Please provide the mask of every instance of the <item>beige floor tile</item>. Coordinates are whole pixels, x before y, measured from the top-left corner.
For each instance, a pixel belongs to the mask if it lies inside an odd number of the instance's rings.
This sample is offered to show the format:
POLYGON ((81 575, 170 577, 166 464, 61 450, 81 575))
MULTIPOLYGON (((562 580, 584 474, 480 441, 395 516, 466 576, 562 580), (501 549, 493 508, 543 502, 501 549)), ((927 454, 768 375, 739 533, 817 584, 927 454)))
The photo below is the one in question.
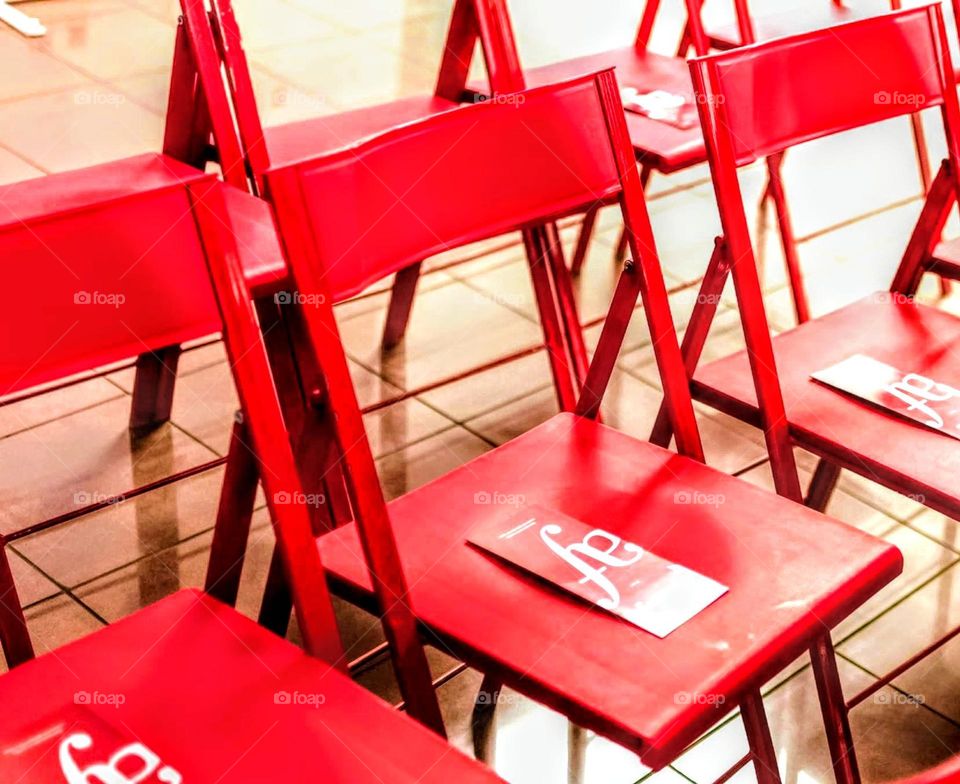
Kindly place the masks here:
POLYGON ((176 17, 172 16, 166 25, 155 17, 133 8, 125 7, 110 13, 91 15, 59 25, 52 25, 42 41, 45 50, 62 61, 75 66, 99 79, 129 76, 145 72, 169 70, 172 59, 176 17))
POLYGON ((460 427, 452 427, 444 432, 378 460, 378 467, 385 494, 390 499, 400 496, 444 474, 489 450, 489 444, 460 427))
POLYGON ((104 403, 7 438, 0 442, 0 490, 5 500, 0 520, 5 530, 16 529, 114 496, 173 473, 211 460, 215 454, 168 424, 132 444, 127 427, 129 401, 124 398, 104 403))
MULTIPOLYGON (((0 185, 17 182, 41 176, 45 173, 13 153, 0 148, 0 185)), ((0 199, 2 199, 4 191, 0 187, 0 199)))
POLYGON ((404 342, 386 356, 382 353, 380 341, 383 318, 381 314, 365 314, 341 323, 341 333, 349 355, 356 361, 372 370, 381 372, 390 382, 404 389, 413 389, 478 366, 516 351, 542 342, 542 333, 539 326, 462 284, 455 283, 438 289, 423 292, 418 296, 404 342))
POLYGON ((56 596, 35 605, 26 612, 28 627, 37 655, 43 655, 79 638, 103 628, 102 623, 87 610, 75 601, 66 596, 56 596))
POLYGON ((124 392, 105 379, 97 378, 57 390, 47 392, 0 407, 0 438, 44 424, 101 403, 124 396, 124 392))
MULTIPOLYGON (((4 73, 15 76, 4 79, 0 88, 0 100, 6 100, 55 91, 69 87, 89 83, 88 79, 76 70, 47 53, 42 46, 11 33, 0 38, 0 66, 4 73)), ((9 113, 9 107, 4 108, 5 113, 9 113)))
POLYGON ((250 59, 270 73, 311 94, 315 94, 332 105, 342 109, 378 104, 413 95, 432 93, 436 74, 388 49, 379 34, 369 33, 288 45, 250 53, 250 59))
POLYGON ((14 152, 52 172, 80 168, 115 159, 160 149, 163 127, 162 118, 127 100, 123 93, 91 83, 84 87, 26 98, 6 105, 0 115, 0 140, 14 152))
POLYGON ((218 469, 113 505, 106 509, 17 542, 14 548, 45 572, 66 586, 74 586, 139 559, 172 547, 185 538, 213 527, 222 480, 222 469, 218 469))

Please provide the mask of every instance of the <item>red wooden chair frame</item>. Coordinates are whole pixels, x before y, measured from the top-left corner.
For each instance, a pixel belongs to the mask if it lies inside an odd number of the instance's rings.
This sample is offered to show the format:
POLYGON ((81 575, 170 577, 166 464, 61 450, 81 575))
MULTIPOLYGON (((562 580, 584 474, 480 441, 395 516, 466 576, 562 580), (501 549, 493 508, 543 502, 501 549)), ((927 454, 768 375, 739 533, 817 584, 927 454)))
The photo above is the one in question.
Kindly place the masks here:
MULTIPOLYGON (((183 308, 204 326, 222 327, 224 342, 292 595, 306 653, 328 666, 304 665, 289 645, 209 599, 183 591, 60 652, 26 664, 0 679, 0 699, 18 718, 5 723, 5 742, 46 716, 44 709, 64 710, 61 691, 111 684, 123 686, 124 700, 116 709, 121 718, 128 700, 136 737, 170 751, 173 739, 184 740, 183 717, 142 710, 160 692, 169 710, 193 700, 185 724, 203 732, 211 729, 196 717, 224 708, 207 702, 206 685, 222 682, 212 693, 229 693, 234 678, 243 678, 242 663, 268 667, 265 659, 278 666, 271 688, 311 683, 342 704, 333 712, 360 711, 408 739, 411 746, 393 744, 399 776, 413 752, 424 756, 416 776, 429 775, 435 780, 499 781, 496 776, 405 723, 386 707, 371 709, 376 699, 348 681, 345 655, 287 429, 272 378, 266 348, 251 300, 249 271, 243 266, 225 193, 230 189, 215 178, 168 160, 176 172, 164 179, 152 168, 154 182, 138 182, 138 189, 105 197, 102 193, 77 194, 55 215, 25 211, 4 228, 5 250, 15 252, 24 290, 51 296, 58 318, 32 304, 10 317, 19 327, 58 338, 25 370, 16 351, 3 366, 4 380, 21 385, 127 353, 142 342, 135 328, 148 325, 155 340, 178 337, 184 329, 183 308), (117 321, 96 311, 81 319, 79 301, 71 309, 56 301, 79 282, 112 280, 110 270, 128 281, 131 295, 130 332, 106 329, 117 321), (179 261, 176 288, 147 290, 142 287, 157 280, 171 258, 179 261), (159 646, 173 659, 152 655, 150 675, 124 678, 159 646), (187 664, 192 659, 227 667, 204 685, 204 673, 187 664), (126 671, 111 671, 112 644, 133 661, 126 671), (100 245, 91 253, 76 243, 76 236, 90 237, 96 228, 100 245), (184 636, 212 643, 219 636, 219 649, 195 649, 184 636), (73 313, 79 317, 63 336, 54 334, 73 313), (131 263, 130 249, 147 247, 140 264, 131 263), (166 615, 166 626, 151 626, 147 619, 166 615), (194 688, 182 689, 177 677, 190 678, 194 688), (313 667, 311 680, 303 680, 304 667, 313 667), (432 771, 436 765, 451 768, 445 775, 432 771), (180 641, 171 651, 168 636, 180 641), (158 304, 157 291, 167 296, 158 304)), ((444 728, 404 577, 383 506, 365 485, 362 497, 351 484, 357 523, 368 545, 370 576, 385 608, 383 618, 407 712, 443 737, 444 728)), ((349 386, 337 390, 337 409, 350 414, 334 426, 350 468, 360 474, 373 463, 366 440, 354 443, 349 432, 361 416, 349 386)), ((253 748, 225 761, 231 771, 260 779, 269 770, 321 767, 255 752, 258 762, 242 761, 253 748)), ((232 742, 222 737, 183 759, 183 764, 209 773, 208 756, 224 757, 232 742)), ((308 743, 313 725, 298 742, 285 738, 285 730, 265 745, 286 755, 295 750, 310 755, 319 747, 308 743)), ((379 761, 358 759, 349 746, 358 729, 353 726, 341 741, 348 745, 341 756, 366 776, 371 764, 388 775, 379 761)), ((241 697, 234 691, 230 711, 243 710, 241 697)), ((39 181, 39 189, 51 192, 50 181, 39 181)), ((277 707, 262 707, 280 721, 277 707)), ((348 373, 341 353, 340 371, 348 373)))
MULTIPOLYGON (((901 431, 890 415, 816 386, 800 369, 811 361, 831 363, 804 355, 804 340, 814 339, 824 352, 836 345, 863 339, 863 326, 900 351, 897 336, 916 335, 916 346, 958 327, 958 318, 917 303, 913 298, 925 272, 950 280, 960 279, 960 265, 938 253, 942 230, 960 190, 960 109, 942 11, 937 4, 848 23, 825 32, 811 32, 693 61, 691 67, 701 104, 724 235, 720 260, 708 269, 682 345, 694 395, 703 402, 763 428, 776 488, 781 495, 824 510, 844 467, 904 495, 922 498, 924 504, 954 518, 960 518, 960 497, 945 459, 955 442, 907 424, 901 431), (853 304, 771 339, 736 173, 739 166, 796 144, 918 111, 916 106, 941 109, 949 154, 937 173, 888 293, 853 304), (733 277, 748 350, 698 369, 698 362, 716 309, 715 302, 729 275, 733 277), (811 72, 800 74, 790 57, 797 46, 827 69, 870 67, 876 81, 845 80, 846 87, 838 96, 812 89, 811 72), (804 95, 810 103, 787 108, 775 101, 763 112, 741 106, 741 91, 749 78, 755 84, 791 82, 794 95, 804 95), (820 460, 804 500, 793 450, 795 444, 819 456, 820 460), (919 97, 917 105, 889 106, 873 99, 878 85, 919 97), (730 381, 735 362, 739 378, 753 376, 750 394, 734 391, 730 381), (829 396, 833 420, 824 413, 811 418, 816 393, 829 396), (872 437, 873 447, 866 446, 837 424, 843 421, 872 437), (811 391, 809 406, 798 396, 802 388, 811 391), (851 51, 862 60, 855 66, 848 62, 851 51), (785 389, 791 390, 790 404, 785 403, 785 389), (784 387, 785 372, 792 386, 784 387)), ((848 701, 850 709, 958 633, 957 628, 848 701)), ((652 440, 668 444, 671 428, 666 411, 661 411, 652 440)))
MULTIPOLYGON (((183 18, 178 30, 164 151, 201 168, 210 159, 218 160, 228 182, 259 194, 263 172, 274 163, 288 163, 291 159, 270 161, 271 132, 300 137, 296 158, 312 156, 355 143, 362 137, 438 112, 456 109, 466 81, 466 66, 479 42, 488 72, 500 91, 515 90, 516 55, 501 0, 457 0, 453 13, 435 94, 263 130, 259 117, 241 37, 230 0, 211 0, 209 13, 205 0, 181 0, 183 18)), ((547 226, 544 232, 530 232, 525 241, 539 309, 545 321, 555 319, 550 312, 559 309, 562 331, 545 336, 560 407, 572 410, 586 370, 587 355, 556 228, 547 226)), ((403 268, 382 270, 379 279, 396 273, 384 334, 384 347, 391 348, 403 338, 423 260, 412 260, 403 268)), ((403 398, 428 391, 463 377, 461 373, 404 393, 403 398)), ((476 373, 518 357, 513 354, 468 372, 476 373)), ((358 294, 366 285, 332 293, 339 299, 358 294)))
MULTIPOLYGON (((523 101, 490 103, 440 115, 397 129, 342 152, 270 170, 264 175, 266 197, 273 203, 295 289, 302 295, 289 307, 295 311, 304 336, 296 345, 297 362, 323 379, 323 403, 339 427, 339 458, 345 462, 353 502, 370 519, 389 520, 414 591, 410 601, 430 642, 451 651, 486 673, 638 752, 646 763, 661 768, 736 704, 742 706, 751 743, 751 752, 739 765, 754 761, 763 784, 777 781, 776 763, 758 687, 805 650, 811 650, 827 728, 843 782, 856 781, 854 758, 828 628, 900 571, 901 559, 895 548, 701 465, 704 456, 637 169, 613 72, 523 92, 523 101), (330 265, 347 259, 365 208, 380 211, 404 176, 418 178, 437 148, 452 152, 435 166, 432 180, 410 203, 426 211, 420 216, 433 229, 398 232, 394 225, 375 227, 366 247, 356 253, 400 253, 413 258, 439 241, 451 246, 523 226, 541 226, 565 215, 576 214, 599 197, 612 201, 618 193, 636 263, 627 264, 576 414, 561 414, 536 430, 386 507, 368 448, 329 297, 324 293, 330 265), (651 637, 640 641, 615 618, 582 609, 562 596, 502 571, 471 574, 471 567, 491 569, 493 563, 456 540, 457 533, 447 525, 469 510, 475 482, 515 482, 521 466, 562 459, 550 468, 552 492, 566 492, 553 470, 560 470, 567 445, 582 442, 584 487, 570 489, 579 499, 594 493, 614 504, 624 491, 605 460, 640 460, 626 472, 646 477, 637 491, 638 503, 684 474, 682 481, 719 483, 730 493, 747 493, 766 519, 789 518, 789 532, 817 528, 818 549, 825 539, 843 538, 845 579, 831 572, 831 599, 808 599, 818 607, 815 619, 794 602, 804 629, 793 625, 788 643, 755 653, 721 687, 729 690, 731 704, 694 700, 694 705, 649 690, 670 688, 651 675, 641 687, 635 674, 643 671, 651 637), (630 318, 641 295, 681 456, 634 441, 594 421, 630 318), (549 646, 540 632, 532 634, 530 613, 556 621, 578 618, 587 640, 555 639, 549 646), (516 150, 510 167, 489 165, 461 187, 456 174, 459 155, 476 160, 516 150), (340 214, 318 208, 318 196, 349 181, 358 196, 340 214), (443 555, 435 561, 409 538, 416 531, 454 537, 437 545, 443 555), (471 593, 469 607, 454 595, 481 580, 486 589, 471 593), (523 589, 508 606, 486 603, 503 592, 523 589), (570 167, 543 166, 549 155, 564 154, 570 167), (635 661, 624 673, 616 674, 612 662, 635 661), (571 665, 601 657, 587 672, 571 665), (498 460, 515 460, 515 468, 497 469, 498 460)), ((333 585, 350 600, 382 613, 387 607, 370 594, 372 583, 356 571, 358 547, 366 553, 376 542, 360 541, 352 523, 319 537, 321 554, 333 585)), ((245 533, 219 524, 210 564, 242 561, 245 533)), ((697 645, 680 633, 667 657, 712 646, 697 645)), ((740 526, 741 535, 766 536, 763 525, 740 526)), ((785 620, 757 621, 764 630, 785 620)), ((795 567, 801 547, 788 548, 795 567)), ((744 590, 756 604, 756 589, 744 590)), ((211 570, 208 583, 222 578, 211 570)))

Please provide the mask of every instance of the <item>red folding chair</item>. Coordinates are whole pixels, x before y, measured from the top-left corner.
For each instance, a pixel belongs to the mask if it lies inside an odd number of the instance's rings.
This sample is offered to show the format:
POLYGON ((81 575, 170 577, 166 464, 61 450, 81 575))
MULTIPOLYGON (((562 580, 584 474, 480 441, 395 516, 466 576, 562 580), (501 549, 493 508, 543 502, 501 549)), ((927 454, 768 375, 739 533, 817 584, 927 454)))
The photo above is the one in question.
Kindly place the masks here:
MULTIPOLYGON (((265 194, 273 203, 296 291, 295 304, 306 334, 296 353, 318 367, 325 382, 324 400, 342 432, 339 441, 347 479, 364 514, 389 519, 411 587, 411 603, 430 643, 448 649, 488 675, 640 754, 646 764, 661 768, 735 706, 742 706, 753 751, 740 765, 756 760, 761 782, 777 781, 776 763, 759 693, 760 686, 806 650, 812 652, 831 743, 844 781, 854 781, 852 748, 828 630, 900 571, 902 558, 894 547, 703 465, 701 443, 614 75, 609 71, 410 124, 339 153, 267 171, 265 194), (387 505, 366 443, 332 309, 323 289, 324 269, 427 255, 439 243, 455 246, 526 226, 538 226, 615 197, 620 200, 636 262, 628 265, 619 284, 618 305, 608 318, 577 414, 566 413, 387 505), (536 505, 602 528, 729 585, 730 593, 662 640, 491 559, 466 543, 466 533, 479 523, 511 518, 536 505), (668 452, 605 427, 594 418, 629 321, 641 294, 681 451, 668 452), (398 192, 422 220, 410 221, 384 209, 395 202, 398 192), (714 507, 685 506, 683 499, 696 492, 724 499, 714 507), (491 494, 516 499, 521 508, 491 506, 483 501, 491 494), (333 199, 349 181, 354 199, 333 199), (458 175, 469 161, 474 171, 468 182, 458 175), (370 216, 388 215, 372 226, 370 216)), ((366 545, 353 522, 318 538, 321 555, 335 590, 374 612, 384 611, 368 575, 359 568, 366 545)), ((224 535, 219 544, 242 557, 242 537, 224 535)))
MULTIPOLYGON (((15 252, 20 276, 14 289, 31 292, 28 303, 7 316, 20 335, 38 335, 32 346, 48 349, 33 366, 19 364, 25 352, 5 342, 4 373, 39 379, 77 357, 108 357, 167 326, 164 338, 180 337, 176 307, 188 308, 213 329, 223 328, 226 348, 293 594, 306 652, 275 636, 203 593, 185 589, 103 630, 25 664, 0 678, 5 717, 0 734, 0 780, 25 782, 204 781, 495 782, 499 778, 350 680, 292 451, 251 302, 222 183, 176 162, 159 168, 154 158, 137 193, 68 193, 41 179, 39 190, 62 201, 61 214, 23 214, 3 250, 15 252), (64 305, 79 284, 111 284, 125 278, 130 299, 120 304, 122 317, 64 305), (131 262, 128 250, 147 249, 139 264, 131 262), (83 249, 94 235, 98 239, 95 252, 83 249), (165 286, 175 271, 178 287, 165 286)), ((361 500, 357 522, 374 543, 370 572, 384 608, 384 629, 391 640, 407 711, 443 735, 443 725, 413 617, 406 603, 408 591, 384 517, 366 517, 361 500)))
MULTIPOLYGON (((157 230, 144 203, 177 204, 177 190, 197 176, 197 170, 168 157, 150 154, 6 186, 0 210, 0 255, 10 261, 0 303, 7 327, 0 335, 0 399, 15 400, 40 388, 138 356, 159 364, 164 347, 203 338, 220 330, 201 256, 190 252, 188 212, 180 213, 181 220, 157 230), (116 226, 106 219, 103 205, 108 205, 116 226), (37 291, 46 294, 41 307, 36 301, 37 291)), ((77 516, 82 509, 52 519, 5 526, 0 533, 0 594, 3 598, 0 638, 8 663, 12 666, 34 655, 5 550, 7 543, 77 516)), ((287 274, 275 237, 269 249, 258 244, 264 239, 238 220, 238 239, 246 272, 257 295, 270 299, 287 274)), ((256 199, 232 188, 228 200, 240 215, 256 199)), ((192 474, 222 463, 222 459, 189 469, 192 474)), ((144 491, 141 487, 126 494, 130 498, 144 491)), ((96 505, 105 507, 115 499, 105 499, 96 505)))
MULTIPOLYGON (((694 61, 692 68, 703 115, 724 234, 722 263, 708 269, 698 302, 713 302, 732 273, 747 345, 746 350, 702 367, 696 367, 716 307, 697 305, 682 344, 695 398, 763 429, 778 493, 798 501, 803 500, 793 449, 797 445, 821 457, 807 494, 807 505, 824 509, 843 469, 850 470, 954 518, 960 518, 960 494, 955 478, 960 459, 955 439, 905 418, 909 405, 896 415, 818 382, 810 376, 856 355, 944 379, 960 378, 960 362, 952 348, 960 335, 960 318, 916 302, 913 297, 926 271, 950 279, 960 278, 960 267, 933 255, 960 186, 960 117, 946 33, 939 4, 854 22, 824 31, 808 33, 694 61), (949 153, 936 176, 890 288, 771 338, 736 175, 738 167, 796 144, 915 112, 918 106, 941 108, 949 153), (878 89, 909 97, 909 101, 877 101, 878 89), (751 98, 762 92, 768 99, 762 111, 751 98), (823 90, 825 73, 834 75, 831 90, 823 90), (789 83, 790 90, 773 89, 789 83)), ((855 704, 924 656, 939 642, 911 659, 850 702, 855 704)), ((661 412, 653 441, 667 443, 671 428, 666 411, 661 412)))
MULTIPOLYGON (((673 117, 669 112, 659 117, 636 111, 627 111, 627 122, 644 188, 653 172, 671 174, 706 162, 706 153, 697 117, 685 56, 691 45, 698 55, 707 54, 709 43, 700 18, 701 0, 685 0, 687 22, 684 35, 676 56, 666 56, 649 51, 648 46, 660 6, 660 0, 647 0, 633 46, 627 47, 523 70, 526 85, 531 87, 558 82, 576 75, 615 67, 620 87, 635 89, 639 95, 650 96, 659 93, 682 102, 682 107, 673 117)), ((767 162, 768 180, 760 207, 770 200, 774 206, 797 319, 800 323, 810 317, 791 220, 780 175, 781 158, 772 158, 767 162)), ((584 261, 599 212, 604 204, 593 204, 587 209, 570 266, 573 274, 578 274, 584 261)), ((471 84, 472 94, 484 94, 497 90, 496 84, 471 84)), ((750 26, 746 6, 739 2, 736 8, 741 25, 750 26)), ((627 248, 626 235, 623 231, 617 245, 616 258, 621 261, 627 248)), ((507 20, 505 0, 500 18, 507 20)))
POLYGON ((951 760, 944 763, 933 769, 904 780, 902 784, 957 784, 960 780, 960 757, 954 756, 951 760))
MULTIPOLYGON (((264 129, 261 124, 239 29, 229 0, 181 0, 183 15, 178 32, 164 151, 201 168, 214 152, 228 183, 260 193, 263 172, 271 166, 290 163, 351 145, 372 134, 457 108, 467 77, 466 66, 479 42, 490 77, 501 91, 514 90, 515 55, 511 33, 496 0, 460 0, 456 3, 435 93, 264 129), (211 135, 216 146, 210 150, 211 135)), ((559 403, 564 410, 572 409, 586 371, 587 355, 556 228, 547 226, 545 231, 532 233, 525 239, 538 307, 544 322, 560 319, 560 331, 544 330, 559 403)), ((403 265, 366 267, 366 275, 353 277, 345 288, 332 283, 331 292, 338 302, 358 294, 375 283, 396 274, 384 332, 384 347, 397 345, 406 329, 423 260, 407 259, 403 265)), ((406 392, 404 397, 422 393, 463 376, 459 375, 406 392)), ((265 203, 262 220, 264 232, 274 232, 265 203)), ((506 357, 472 371, 478 372, 515 357, 506 357)))

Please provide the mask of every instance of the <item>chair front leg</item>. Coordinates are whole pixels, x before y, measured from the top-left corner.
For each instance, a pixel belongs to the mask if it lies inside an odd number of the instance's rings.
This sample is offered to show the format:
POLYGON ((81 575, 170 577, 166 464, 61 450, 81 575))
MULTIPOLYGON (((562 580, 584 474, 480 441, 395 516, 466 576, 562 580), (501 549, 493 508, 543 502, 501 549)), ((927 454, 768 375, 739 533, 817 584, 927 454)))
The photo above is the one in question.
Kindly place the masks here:
POLYGON ((837 667, 835 654, 829 632, 825 632, 811 647, 811 659, 827 738, 837 784, 860 784, 860 775, 856 758, 848 712, 844 697, 837 667))
POLYGON ((382 341, 383 348, 387 350, 394 348, 403 338, 410 318, 414 298, 421 271, 422 262, 418 262, 402 269, 396 273, 388 308, 382 341))
POLYGON ((170 419, 178 363, 182 350, 179 344, 141 355, 137 358, 129 428, 136 433, 144 432, 156 428, 170 419))
POLYGON ((757 778, 759 784, 780 784, 781 780, 773 743, 762 699, 761 693, 757 690, 749 693, 741 703, 741 711, 757 778))
POLYGON ((5 541, 0 540, 0 640, 8 667, 12 668, 34 658, 35 654, 20 600, 13 577, 7 553, 5 541))

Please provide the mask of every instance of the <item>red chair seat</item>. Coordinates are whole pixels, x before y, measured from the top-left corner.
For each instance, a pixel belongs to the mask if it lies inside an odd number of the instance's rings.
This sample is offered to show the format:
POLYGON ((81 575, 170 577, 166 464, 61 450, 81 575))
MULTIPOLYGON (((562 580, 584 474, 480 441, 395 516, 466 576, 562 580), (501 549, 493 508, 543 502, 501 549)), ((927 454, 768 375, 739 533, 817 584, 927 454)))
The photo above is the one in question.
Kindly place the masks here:
MULTIPOLYGON (((570 716, 572 720, 637 751, 645 763, 659 768, 737 704, 739 696, 774 676, 828 626, 836 623, 900 572, 902 559, 897 549, 840 523, 691 460, 573 414, 560 414, 537 428, 390 504, 390 514, 418 618, 471 663, 501 676, 507 684, 570 716), (730 586, 730 592, 663 640, 525 576, 465 544, 466 531, 493 515, 522 515, 523 504, 551 508, 613 532, 730 586)), ((320 537, 321 555, 337 589, 356 602, 371 605, 371 589, 353 524, 320 537)))
POLYGON ((367 137, 401 125, 459 107, 457 103, 431 95, 403 99, 388 103, 266 128, 264 133, 271 162, 276 165, 286 164, 315 157, 352 144, 367 137))
MULTIPOLYGON (((523 71, 529 88, 562 81, 615 66, 617 81, 621 87, 633 87, 644 93, 658 89, 687 96, 693 101, 693 91, 688 65, 684 59, 637 51, 633 46, 564 61, 523 71)), ((699 124, 689 129, 684 129, 628 111, 626 115, 628 127, 638 160, 664 173, 674 172, 705 161, 706 157, 705 147, 699 124)), ((486 85, 474 84, 468 88, 481 93, 488 91, 486 85)))
MULTIPOLYGON (((807 0, 804 4, 788 10, 769 14, 754 14, 752 18, 756 40, 763 41, 806 32, 818 30, 890 11, 889 1, 874 3, 872 8, 859 8, 839 7, 829 0, 807 0)), ((731 22, 707 31, 712 44, 716 49, 728 49, 742 46, 741 37, 736 22, 731 22)))
MULTIPOLYGON (((960 359, 954 350, 960 337, 960 319, 943 311, 907 302, 881 292, 773 338, 778 368, 791 430, 800 443, 825 456, 849 455, 841 464, 868 477, 888 478, 924 498, 924 503, 954 518, 960 517, 960 489, 956 479, 960 470, 960 448, 956 440, 910 422, 882 414, 868 405, 810 380, 809 375, 856 353, 864 353, 907 372, 920 366, 918 362, 935 358, 933 375, 944 382, 960 379, 960 359)), ((746 354, 742 352, 697 369, 694 378, 694 396, 727 413, 758 424, 757 403, 746 354)))
MULTIPOLYGON (((0 699, 6 711, 0 742, 6 757, 28 737, 68 716, 69 732, 88 732, 93 740, 92 752, 99 763, 125 744, 140 741, 183 776, 184 782, 328 782, 342 784, 496 782, 500 779, 346 677, 201 592, 184 590, 96 633, 25 664, 0 679, 0 699), (122 696, 122 704, 98 704, 115 695, 122 696), (113 729, 122 740, 104 738, 113 729)), ((62 776, 36 775, 42 764, 23 782, 63 782, 62 776)), ((55 765, 55 749, 48 764, 55 765)))

